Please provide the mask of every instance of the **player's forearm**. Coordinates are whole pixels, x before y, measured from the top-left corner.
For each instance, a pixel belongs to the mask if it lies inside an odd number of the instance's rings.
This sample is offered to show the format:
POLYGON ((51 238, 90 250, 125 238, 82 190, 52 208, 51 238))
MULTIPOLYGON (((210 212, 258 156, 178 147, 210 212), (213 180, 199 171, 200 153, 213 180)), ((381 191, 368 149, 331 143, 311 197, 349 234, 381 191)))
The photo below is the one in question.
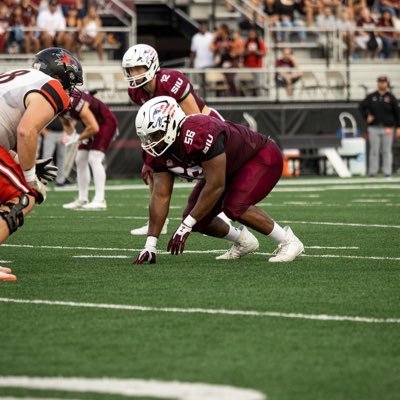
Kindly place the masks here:
POLYGON ((99 131, 99 127, 93 126, 88 126, 81 132, 80 137, 81 140, 87 139, 91 137, 96 135, 99 131))
POLYGON ((159 236, 166 219, 168 215, 170 201, 170 197, 162 197, 155 195, 153 195, 150 202, 149 209, 149 223, 148 236, 160 237, 159 236))
POLYGON ((34 167, 36 159, 37 141, 37 134, 31 131, 20 130, 17 132, 18 140, 18 147, 17 152, 20 165, 22 170, 25 171, 30 169, 34 167))
POLYGON ((212 209, 216 204, 224 191, 224 186, 218 185, 208 185, 206 184, 202 190, 200 194, 196 204, 190 213, 191 216, 198 221, 205 217, 212 209))

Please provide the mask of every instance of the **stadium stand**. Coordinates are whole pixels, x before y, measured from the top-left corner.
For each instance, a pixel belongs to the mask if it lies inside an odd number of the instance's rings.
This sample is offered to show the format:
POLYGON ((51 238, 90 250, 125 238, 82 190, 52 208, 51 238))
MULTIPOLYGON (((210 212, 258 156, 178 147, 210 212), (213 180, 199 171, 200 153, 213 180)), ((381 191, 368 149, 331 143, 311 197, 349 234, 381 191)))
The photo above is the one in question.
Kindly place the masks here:
MULTIPOLYGON (((120 61, 125 50, 131 45, 137 42, 149 43, 158 49, 163 67, 178 68, 189 74, 204 96, 220 101, 226 101, 229 97, 223 85, 210 84, 209 76, 228 72, 224 69, 195 70, 187 68, 190 54, 190 39, 196 31, 197 21, 206 19, 210 21, 211 28, 224 24, 228 25, 231 31, 238 31, 243 37, 246 32, 240 22, 246 19, 254 24, 262 33, 268 49, 265 59, 264 82, 262 96, 257 96, 257 101, 273 102, 336 101, 357 101, 363 98, 367 92, 375 88, 375 78, 384 71, 394 84, 391 91, 400 98, 400 85, 395 84, 400 72, 399 54, 397 47, 392 53, 391 58, 378 60, 356 56, 346 58, 346 44, 338 39, 342 33, 335 28, 324 32, 327 38, 324 42, 329 44, 329 51, 322 51, 319 39, 321 33, 313 26, 302 27, 306 33, 306 39, 303 43, 299 41, 296 34, 300 28, 268 25, 268 16, 264 11, 260 2, 247 0, 98 0, 97 4, 97 13, 101 18, 105 34, 104 45, 105 57, 99 69, 99 60, 95 50, 86 45, 81 47, 81 59, 87 76, 86 87, 100 90, 99 96, 111 103, 128 103, 128 97, 124 95, 124 83, 121 79, 120 61), (304 76, 297 85, 292 98, 287 98, 285 92, 276 87, 274 81, 274 63, 283 47, 292 47, 304 76), (279 42, 275 39, 277 30, 291 32, 290 42, 279 42)), ((228 71, 236 74, 237 84, 242 101, 254 101, 256 91, 250 79, 244 79, 256 71, 240 67, 228 71)), ((1 69, 19 68, 28 65, 34 54, 10 53, 5 45, 0 56, 1 69)), ((35 31, 35 27, 27 27, 26 30, 35 31)), ((300 13, 298 18, 306 19, 300 13)))

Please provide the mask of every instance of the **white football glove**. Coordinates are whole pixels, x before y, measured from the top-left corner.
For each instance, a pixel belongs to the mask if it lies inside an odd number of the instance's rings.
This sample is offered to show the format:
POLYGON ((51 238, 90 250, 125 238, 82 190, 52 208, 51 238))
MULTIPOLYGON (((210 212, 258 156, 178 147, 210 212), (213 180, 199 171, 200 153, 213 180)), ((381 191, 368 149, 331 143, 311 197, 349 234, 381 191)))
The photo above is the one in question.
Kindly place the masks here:
POLYGON ((189 214, 182 222, 180 226, 176 231, 170 240, 167 247, 167 251, 173 255, 177 255, 183 252, 185 247, 185 243, 192 230, 193 226, 197 223, 196 219, 195 219, 189 214))
POLYGON ((158 239, 156 237, 150 236, 148 236, 146 241, 144 249, 140 252, 136 259, 136 260, 133 261, 133 264, 137 264, 139 265, 148 263, 149 264, 155 264, 156 262, 156 255, 157 251, 156 247, 158 239))
POLYGON ((75 131, 70 135, 66 135, 66 137, 64 137, 64 144, 65 146, 69 146, 73 144, 78 143, 80 140, 80 135, 75 131))

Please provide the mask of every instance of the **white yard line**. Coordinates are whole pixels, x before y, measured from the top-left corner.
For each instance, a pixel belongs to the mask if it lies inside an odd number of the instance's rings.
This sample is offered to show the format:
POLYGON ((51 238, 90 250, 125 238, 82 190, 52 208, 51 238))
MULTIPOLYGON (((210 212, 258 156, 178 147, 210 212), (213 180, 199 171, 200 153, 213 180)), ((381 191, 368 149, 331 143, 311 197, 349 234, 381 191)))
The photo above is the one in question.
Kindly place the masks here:
POLYGON ((343 226, 359 227, 374 228, 382 228, 384 229, 389 228, 400 229, 400 225, 376 224, 368 224, 354 223, 334 222, 330 222, 314 221, 316 222, 308 221, 302 221, 294 220, 296 221, 290 220, 291 221, 285 220, 279 220, 280 223, 295 224, 300 224, 321 225, 343 226))
MULTIPOLYGON (((72 246, 62 246, 40 245, 16 244, 5 244, 0 245, 3 247, 20 248, 26 248, 30 249, 34 248, 43 249, 68 250, 87 250, 110 251, 118 251, 125 252, 140 251, 143 249, 125 248, 108 248, 94 247, 72 246)), ((313 249, 351 249, 349 250, 359 249, 359 247, 353 246, 306 246, 306 248, 313 249)), ((205 251, 188 250, 184 252, 199 253, 220 253, 226 251, 226 249, 209 249, 205 251)), ((266 253, 259 253, 262 254, 268 254, 266 253)))
POLYGON ((122 379, 105 377, 101 378, 59 377, 40 377, 18 376, 0 376, 0 387, 8 387, 71 392, 108 394, 110 399, 114 395, 134 397, 148 397, 157 399, 194 400, 266 400, 266 395, 256 390, 225 385, 206 383, 171 381, 162 381, 154 379, 122 379))
MULTIPOLYGON (((400 177, 395 177, 397 178, 385 179, 381 178, 373 179, 351 178, 353 179, 301 179, 287 180, 283 179, 279 181, 274 191, 314 191, 360 189, 400 189, 400 177), (306 188, 302 188, 298 186, 306 186, 306 188)), ((115 185, 106 185, 106 191, 143 190, 148 190, 148 186, 141 184, 119 184, 115 185)), ((173 184, 175 189, 192 189, 197 182, 189 183, 181 182, 173 184)), ((77 192, 77 185, 71 185, 60 188, 53 188, 52 190, 59 192, 77 192)), ((95 189, 92 185, 89 189, 95 189)))
MULTIPOLYGON (((299 224, 322 225, 343 226, 356 227, 392 229, 400 229, 400 225, 380 224, 351 223, 340 222, 320 221, 309 221, 287 220, 279 220, 278 223, 293 224, 299 224)), ((90 219, 113 219, 134 220, 143 221, 148 219, 148 217, 136 216, 111 216, 89 215, 86 213, 79 218, 87 220, 90 219)), ((37 217, 35 216, 36 219, 40 218, 47 219, 67 219, 71 217, 65 216, 53 216, 37 217)), ((169 217, 170 220, 177 221, 181 221, 181 217, 169 217)), ((74 219, 76 216, 74 213, 74 219)), ((2 246, 6 246, 3 243, 2 246)))
MULTIPOLYGON (((352 256, 329 254, 321 254, 313 255, 307 254, 303 254, 298 257, 324 258, 357 259, 371 260, 382 261, 400 261, 400 257, 391 257, 369 256, 352 256)), ((133 256, 127 256, 120 255, 116 256, 112 255, 99 255, 91 254, 89 255, 78 255, 72 256, 72 258, 87 259, 108 259, 112 258, 127 259, 133 258, 133 256)), ((201 254, 218 253, 222 253, 226 251, 217 250, 197 251, 185 250, 185 254, 201 254)), ((252 254, 267 256, 271 256, 272 253, 256 252, 252 254)), ((158 251, 158 255, 167 255, 171 253, 164 251, 158 251)), ((139 253, 142 249, 134 249, 130 251, 139 253)), ((220 261, 217 263, 223 265, 225 261, 220 261)))
MULTIPOLYGON (((126 255, 100 255, 96 254, 82 255, 77 255, 71 257, 75 258, 95 258, 99 259, 116 258, 124 259, 133 257, 136 253, 141 251, 143 249, 129 248, 102 248, 94 247, 72 246, 29 245, 3 244, 2 247, 24 248, 29 249, 43 249, 66 250, 104 251, 127 252, 132 253, 132 256, 126 255)), ((389 261, 399 261, 400 257, 367 256, 348 255, 338 254, 303 254, 299 257, 326 258, 362 259, 366 260, 389 261)), ((217 254, 223 253, 227 249, 210 249, 206 250, 185 250, 185 254, 208 254, 212 253, 217 254)), ((335 246, 307 246, 304 248, 315 249, 327 249, 350 250, 357 250, 359 247, 349 246, 350 247, 342 246, 333 247, 335 246)), ((269 256, 273 253, 263 252, 255 252, 254 254, 266 256, 269 256)), ((168 255, 169 253, 158 249, 158 254, 163 255, 168 255)))
POLYGON ((263 317, 268 317, 325 321, 350 322, 355 322, 379 324, 400 324, 400 318, 392 317, 388 318, 384 318, 338 315, 316 314, 291 313, 271 311, 239 310, 216 309, 196 308, 160 307, 152 307, 137 305, 109 304, 76 302, 68 301, 54 301, 38 299, 27 299, 7 298, 1 297, 0 302, 37 305, 59 306, 72 307, 107 309, 117 310, 165 313, 196 314, 202 314, 234 316, 263 317))

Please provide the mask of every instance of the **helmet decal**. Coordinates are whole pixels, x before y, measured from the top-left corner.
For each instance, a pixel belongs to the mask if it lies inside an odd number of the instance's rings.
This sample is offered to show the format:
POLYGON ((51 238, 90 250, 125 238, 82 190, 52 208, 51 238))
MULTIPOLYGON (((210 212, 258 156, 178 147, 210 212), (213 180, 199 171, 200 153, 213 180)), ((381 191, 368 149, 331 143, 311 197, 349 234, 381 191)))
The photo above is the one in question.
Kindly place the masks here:
POLYGON ((36 54, 32 67, 60 81, 65 89, 69 91, 72 91, 76 85, 83 85, 83 77, 82 66, 75 56, 70 52, 62 48, 54 47, 45 49, 36 54))
POLYGON ((157 157, 164 153, 174 142, 179 133, 179 127, 185 116, 185 114, 175 99, 167 96, 160 96, 152 99, 145 103, 139 110, 135 122, 137 133, 142 143, 142 148, 152 156, 157 157))

